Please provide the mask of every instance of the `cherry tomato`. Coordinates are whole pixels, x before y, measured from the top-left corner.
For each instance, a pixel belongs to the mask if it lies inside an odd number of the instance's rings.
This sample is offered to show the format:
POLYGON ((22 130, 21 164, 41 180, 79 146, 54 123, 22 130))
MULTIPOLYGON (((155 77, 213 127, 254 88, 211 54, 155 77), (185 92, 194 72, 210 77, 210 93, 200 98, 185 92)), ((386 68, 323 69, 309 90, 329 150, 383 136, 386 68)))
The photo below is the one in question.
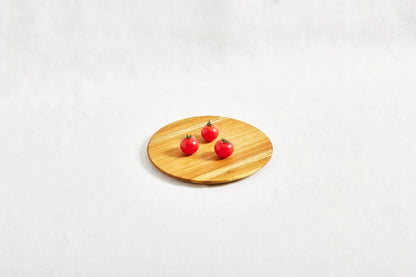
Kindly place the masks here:
POLYGON ((223 138, 222 139, 217 141, 214 148, 217 155, 222 158, 225 158, 229 156, 233 153, 234 148, 233 144, 229 141, 223 138))
POLYGON ((198 150, 199 144, 199 143, 196 137, 191 135, 189 135, 187 134, 185 138, 183 138, 180 144, 180 147, 183 152, 188 155, 190 155, 194 153, 198 150))
POLYGON ((216 139, 219 133, 217 126, 209 121, 208 122, 202 129, 201 132, 202 137, 208 142, 210 142, 216 139))

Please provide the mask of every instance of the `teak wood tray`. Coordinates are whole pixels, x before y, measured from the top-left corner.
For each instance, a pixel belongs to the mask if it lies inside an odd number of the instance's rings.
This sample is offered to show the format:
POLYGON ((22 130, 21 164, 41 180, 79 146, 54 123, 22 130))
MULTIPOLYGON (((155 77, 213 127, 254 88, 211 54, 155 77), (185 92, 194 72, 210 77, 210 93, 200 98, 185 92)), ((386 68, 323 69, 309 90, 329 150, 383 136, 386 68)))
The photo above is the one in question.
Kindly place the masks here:
POLYGON ((158 130, 151 138, 148 144, 147 152, 152 163, 161 171, 171 176, 188 182, 204 184, 215 184, 231 182, 244 178, 251 175, 260 169, 270 160, 273 150, 272 144, 268 137, 261 131, 254 126, 238 120, 230 118, 218 116, 197 116, 176 121, 165 126, 158 130), (234 153, 228 158, 222 159, 217 156, 214 150, 215 142, 220 138, 224 138, 230 141, 234 144, 234 153), (188 156, 182 152, 179 146, 182 139, 188 134, 196 136, 199 142, 199 150, 193 154, 188 156), (211 142, 205 142, 200 133, 202 128, 209 120, 219 128, 219 135, 217 139, 211 142))

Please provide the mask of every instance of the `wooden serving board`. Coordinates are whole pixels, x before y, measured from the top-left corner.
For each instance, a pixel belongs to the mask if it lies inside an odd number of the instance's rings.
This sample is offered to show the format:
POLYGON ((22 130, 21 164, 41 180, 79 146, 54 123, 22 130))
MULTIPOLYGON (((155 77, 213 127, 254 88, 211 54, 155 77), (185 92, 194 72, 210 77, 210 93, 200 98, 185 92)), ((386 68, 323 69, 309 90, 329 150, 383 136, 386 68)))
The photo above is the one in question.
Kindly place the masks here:
POLYGON ((239 120, 218 116, 197 116, 183 119, 169 124, 163 127, 152 136, 148 144, 147 152, 152 163, 161 171, 171 176, 188 182, 206 184, 215 184, 231 182, 244 178, 251 175, 260 169, 270 160, 273 150, 272 144, 268 137, 261 131, 255 127, 239 120), (224 159, 219 158, 214 151, 215 142, 220 138, 224 138, 231 141, 234 145, 234 151, 232 155, 224 159), (187 133, 196 136, 199 142, 199 147, 198 151, 191 155, 185 155, 180 148, 180 143, 187 133), (205 142, 201 135, 201 129, 209 120, 219 128, 219 135, 217 139, 211 142, 205 142))

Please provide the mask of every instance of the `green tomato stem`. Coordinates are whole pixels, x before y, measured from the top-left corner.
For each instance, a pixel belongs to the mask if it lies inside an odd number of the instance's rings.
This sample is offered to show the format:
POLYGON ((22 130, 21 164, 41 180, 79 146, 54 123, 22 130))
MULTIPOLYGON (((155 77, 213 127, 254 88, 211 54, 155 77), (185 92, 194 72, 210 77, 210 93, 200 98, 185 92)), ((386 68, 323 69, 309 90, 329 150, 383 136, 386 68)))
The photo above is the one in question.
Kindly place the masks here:
POLYGON ((231 143, 224 138, 221 138, 223 144, 224 143, 230 144, 231 143))

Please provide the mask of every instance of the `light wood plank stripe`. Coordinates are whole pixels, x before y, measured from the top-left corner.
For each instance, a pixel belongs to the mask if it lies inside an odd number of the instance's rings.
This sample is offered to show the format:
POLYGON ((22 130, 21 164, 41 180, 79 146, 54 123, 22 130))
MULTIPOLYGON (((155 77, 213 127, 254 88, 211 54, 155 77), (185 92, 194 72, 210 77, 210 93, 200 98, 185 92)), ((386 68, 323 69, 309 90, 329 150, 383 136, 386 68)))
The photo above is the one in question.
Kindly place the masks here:
POLYGON ((240 167, 241 166, 258 161, 271 156, 273 151, 274 150, 270 150, 256 155, 247 159, 241 161, 231 165, 217 169, 208 173, 196 177, 193 179, 200 180, 204 180, 211 179, 228 171, 229 170, 240 167))
MULTIPOLYGON (((152 139, 149 144, 152 144, 169 139, 179 135, 189 133, 189 132, 198 128, 201 128, 207 123, 206 122, 196 125, 171 133, 167 135, 152 139)), ((210 121, 213 123, 215 123, 220 121, 224 119, 226 117, 219 117, 210 121)))

